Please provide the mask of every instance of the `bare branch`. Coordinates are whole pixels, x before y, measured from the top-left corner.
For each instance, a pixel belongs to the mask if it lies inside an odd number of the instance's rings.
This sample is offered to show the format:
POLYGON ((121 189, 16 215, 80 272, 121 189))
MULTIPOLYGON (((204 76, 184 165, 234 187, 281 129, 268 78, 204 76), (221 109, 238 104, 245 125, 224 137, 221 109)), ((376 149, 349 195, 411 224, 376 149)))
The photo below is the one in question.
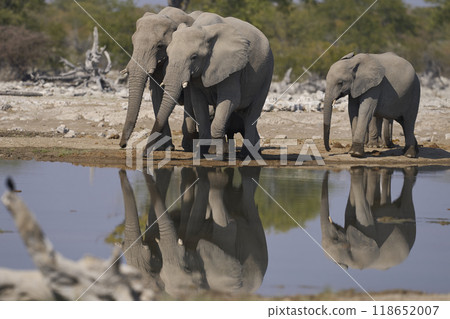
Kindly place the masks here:
POLYGON ((121 252, 116 251, 111 260, 106 261, 91 257, 86 257, 77 262, 67 259, 55 251, 51 243, 47 238, 34 217, 25 204, 14 191, 8 191, 1 198, 3 203, 10 212, 13 218, 19 233, 33 261, 40 273, 36 272, 19 272, 0 269, 0 291, 3 299, 10 299, 23 291, 27 291, 31 283, 42 292, 33 288, 25 298, 36 300, 58 299, 63 300, 77 300, 81 297, 85 300, 147 300, 153 298, 154 294, 150 289, 142 286, 142 276, 138 270, 129 266, 119 266, 116 262, 121 252), (21 280, 20 275, 25 280, 21 280))

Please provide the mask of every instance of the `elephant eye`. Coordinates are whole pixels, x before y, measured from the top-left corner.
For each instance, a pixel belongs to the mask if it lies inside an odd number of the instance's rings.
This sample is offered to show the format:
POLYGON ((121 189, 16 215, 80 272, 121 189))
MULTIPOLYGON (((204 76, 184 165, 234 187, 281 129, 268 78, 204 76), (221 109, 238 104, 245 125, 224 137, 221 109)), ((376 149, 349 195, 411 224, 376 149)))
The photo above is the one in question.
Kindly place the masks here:
POLYGON ((343 85, 343 81, 341 80, 339 81, 338 81, 337 85, 342 86, 343 85))
POLYGON ((164 48, 164 45, 161 43, 160 42, 157 46, 157 49, 160 50, 164 48))
POLYGON ((193 54, 191 57, 191 60, 195 60, 198 56, 197 54, 193 54))

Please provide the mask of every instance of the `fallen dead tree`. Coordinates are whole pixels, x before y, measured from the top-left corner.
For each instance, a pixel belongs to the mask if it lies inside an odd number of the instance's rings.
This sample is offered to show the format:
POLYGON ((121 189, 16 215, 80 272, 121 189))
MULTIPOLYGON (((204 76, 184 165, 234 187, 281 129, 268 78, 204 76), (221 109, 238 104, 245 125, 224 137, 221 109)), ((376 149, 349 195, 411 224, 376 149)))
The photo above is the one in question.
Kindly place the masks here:
POLYGON ((18 96, 33 97, 43 96, 43 94, 39 92, 22 91, 12 90, 0 90, 0 95, 14 96, 18 96))
POLYGON ((60 60, 68 71, 55 76, 42 75, 38 74, 31 78, 36 81, 53 82, 65 82, 77 87, 82 86, 87 86, 91 83, 95 83, 102 91, 108 91, 113 90, 112 86, 107 80, 105 76, 111 69, 111 65, 112 65, 109 53, 106 50, 106 46, 99 48, 98 32, 97 27, 94 27, 93 36, 93 43, 92 48, 87 51, 84 65, 75 65, 66 59, 61 57, 60 60), (102 69, 100 65, 103 56, 106 61, 106 66, 102 69))
POLYGON ((19 271, 0 268, 0 300, 151 300, 154 296, 153 291, 142 285, 142 274, 133 267, 116 262, 120 255, 120 247, 115 250, 110 260, 103 260, 92 257, 85 257, 76 262, 66 258, 53 249, 53 245, 46 237, 33 215, 14 190, 14 183, 9 179, 7 183, 9 190, 1 198, 2 202, 10 212, 20 235, 38 271, 19 271))

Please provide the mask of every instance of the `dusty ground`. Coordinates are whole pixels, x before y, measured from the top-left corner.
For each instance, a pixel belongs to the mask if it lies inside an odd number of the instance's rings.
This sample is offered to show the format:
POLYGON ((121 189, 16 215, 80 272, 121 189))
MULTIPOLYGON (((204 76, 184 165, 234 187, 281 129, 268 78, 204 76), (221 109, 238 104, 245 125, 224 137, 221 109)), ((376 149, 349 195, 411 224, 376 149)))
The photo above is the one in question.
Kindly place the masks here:
MULTIPOLYGON (((118 139, 125 118, 127 105, 126 90, 116 93, 103 94, 90 90, 83 96, 73 96, 81 94, 73 89, 48 89, 43 97, 0 96, 0 159, 15 159, 69 162, 86 165, 126 167, 126 152, 118 147, 118 139), (61 125, 65 126, 66 133, 62 133, 61 125)), ((288 159, 287 166, 294 166, 306 139, 313 140, 328 167, 333 166, 368 165, 450 165, 450 99, 441 99, 437 106, 433 106, 433 96, 427 96, 425 105, 421 105, 416 126, 416 136, 420 146, 420 157, 416 159, 408 159, 400 155, 404 140, 399 124, 394 124, 394 142, 400 146, 393 149, 366 149, 367 155, 365 159, 352 158, 346 153, 350 147, 351 137, 348 115, 344 107, 339 107, 334 111, 331 130, 332 149, 329 153, 325 151, 322 139, 322 113, 314 110, 297 112, 281 111, 263 112, 258 124, 258 129, 263 140, 263 157, 267 165, 280 166, 280 151, 274 144, 287 142, 291 144, 297 141, 297 145, 288 147, 288 159)), ((192 165, 192 153, 181 152, 181 126, 183 115, 183 108, 178 106, 170 118, 176 151, 172 153, 172 165, 192 165)), ((154 119, 151 103, 146 93, 135 132, 142 133, 151 129, 154 119)), ((227 165, 227 162, 202 160, 202 165, 227 165)), ((317 161, 305 161, 304 165, 317 165, 317 161)), ((155 158, 162 157, 164 152, 156 152, 155 158)), ((241 143, 239 134, 237 136, 237 145, 241 143)))

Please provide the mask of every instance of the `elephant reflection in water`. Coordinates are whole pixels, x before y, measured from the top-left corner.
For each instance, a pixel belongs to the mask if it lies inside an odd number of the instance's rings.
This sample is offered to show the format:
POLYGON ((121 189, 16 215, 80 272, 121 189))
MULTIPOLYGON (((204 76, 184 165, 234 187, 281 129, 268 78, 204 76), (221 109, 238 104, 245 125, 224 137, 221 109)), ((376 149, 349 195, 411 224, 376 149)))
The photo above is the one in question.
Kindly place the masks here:
POLYGON ((407 258, 414 243, 416 234, 415 214, 412 196, 412 190, 416 180, 417 168, 413 167, 404 169, 404 180, 402 190, 398 199, 391 201, 391 183, 392 169, 383 169, 357 167, 351 169, 351 182, 350 191, 345 213, 345 228, 341 227, 332 221, 329 212, 328 189, 328 171, 325 175, 322 186, 321 224, 322 238, 322 245, 328 256, 344 268, 364 269, 369 268, 384 270, 399 264, 407 258))
POLYGON ((252 179, 259 180, 260 168, 243 168, 239 170, 241 177, 237 187, 234 169, 217 170, 219 169, 196 168, 185 168, 181 169, 181 207, 168 212, 165 202, 166 195, 173 170, 165 169, 155 171, 155 179, 148 174, 144 174, 151 201, 145 236, 141 239, 136 201, 125 171, 121 170, 120 175, 125 207, 125 231, 123 248, 127 262, 141 270, 147 278, 146 284, 157 290, 164 290, 171 295, 176 297, 208 290, 225 293, 250 293, 256 291, 261 285, 268 263, 268 255, 265 235, 254 199, 256 184, 252 179))

